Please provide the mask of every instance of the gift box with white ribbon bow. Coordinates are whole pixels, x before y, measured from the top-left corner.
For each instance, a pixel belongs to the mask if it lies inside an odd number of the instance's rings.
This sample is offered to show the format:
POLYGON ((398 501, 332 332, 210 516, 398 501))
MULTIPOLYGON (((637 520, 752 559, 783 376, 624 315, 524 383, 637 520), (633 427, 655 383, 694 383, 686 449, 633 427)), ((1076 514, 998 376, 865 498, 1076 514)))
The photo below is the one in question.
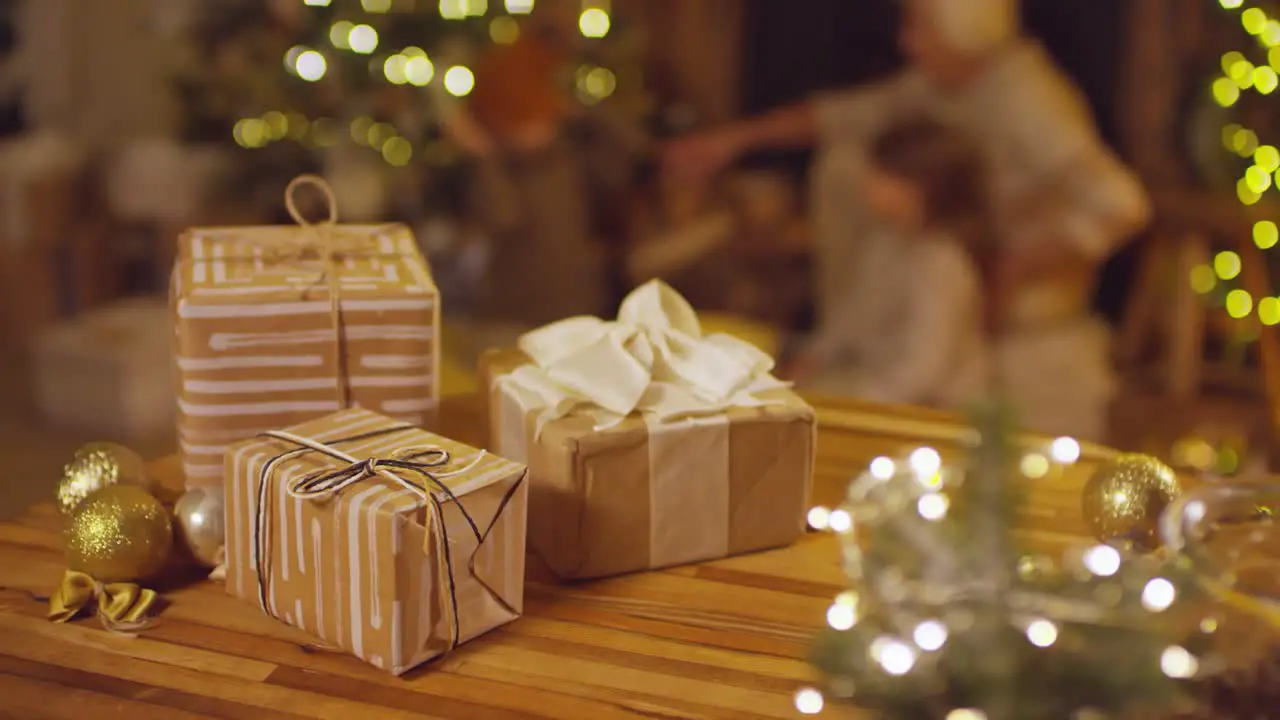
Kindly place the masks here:
POLYGON ((561 578, 589 578, 713 559, 788 544, 802 535, 813 473, 816 430, 815 411, 772 374, 773 360, 751 345, 728 335, 703 335, 694 309, 669 286, 655 280, 634 291, 623 303, 616 322, 590 317, 570 318, 524 334, 515 349, 490 351, 482 361, 490 394, 490 447, 530 467, 529 544, 561 578))

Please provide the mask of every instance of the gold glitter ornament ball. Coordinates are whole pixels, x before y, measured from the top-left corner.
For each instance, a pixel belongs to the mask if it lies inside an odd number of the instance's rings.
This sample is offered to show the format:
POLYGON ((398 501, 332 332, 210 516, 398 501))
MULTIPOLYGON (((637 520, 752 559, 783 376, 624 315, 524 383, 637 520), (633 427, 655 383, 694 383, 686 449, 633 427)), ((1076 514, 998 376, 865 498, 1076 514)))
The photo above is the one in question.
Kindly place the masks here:
POLYGON ((163 505, 143 489, 129 485, 113 485, 91 495, 75 509, 67 533, 66 554, 69 569, 84 572, 101 583, 135 581, 151 577, 163 569, 172 548, 173 536, 171 520, 163 505))
POLYGON ((1140 454, 1123 454, 1098 467, 1085 486, 1082 498, 1082 513, 1093 534, 1102 541, 1127 540, 1147 549, 1158 547, 1158 523, 1161 512, 1182 493, 1177 477, 1172 469, 1154 457, 1140 454))
POLYGON ((136 452, 115 443, 97 442, 82 446, 65 467, 57 488, 58 507, 64 515, 70 515, 79 503, 98 490, 116 484, 127 484, 145 487, 147 482, 144 461, 136 452))

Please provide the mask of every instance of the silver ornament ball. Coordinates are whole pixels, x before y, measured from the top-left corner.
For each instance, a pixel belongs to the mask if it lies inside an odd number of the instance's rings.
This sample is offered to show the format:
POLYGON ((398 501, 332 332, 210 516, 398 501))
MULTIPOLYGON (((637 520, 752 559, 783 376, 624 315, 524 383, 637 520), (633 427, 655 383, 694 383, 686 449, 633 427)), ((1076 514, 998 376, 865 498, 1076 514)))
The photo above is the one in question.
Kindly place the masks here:
POLYGON ((174 512, 181 541, 192 557, 202 565, 212 568, 218 564, 220 553, 225 543, 224 492, 221 487, 196 487, 186 491, 175 505, 174 512))

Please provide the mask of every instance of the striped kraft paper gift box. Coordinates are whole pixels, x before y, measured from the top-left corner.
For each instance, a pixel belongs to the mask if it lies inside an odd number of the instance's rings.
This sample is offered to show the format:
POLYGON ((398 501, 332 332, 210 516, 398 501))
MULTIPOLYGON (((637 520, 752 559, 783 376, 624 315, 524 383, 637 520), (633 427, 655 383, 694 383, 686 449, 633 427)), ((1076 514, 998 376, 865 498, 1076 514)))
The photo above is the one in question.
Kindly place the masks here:
POLYGON ((260 606, 266 613, 397 676, 520 616, 523 604, 527 487, 525 466, 362 409, 350 409, 236 444, 227 454, 226 586, 229 593, 260 606))
POLYGON ((362 407, 417 425, 427 423, 438 401, 440 307, 436 284, 410 230, 402 225, 332 225, 323 239, 330 249, 320 252, 321 235, 311 226, 212 228, 188 230, 180 239, 170 293, 174 321, 180 452, 188 486, 223 483, 223 454, 229 445, 269 429, 283 428, 348 407, 362 407))

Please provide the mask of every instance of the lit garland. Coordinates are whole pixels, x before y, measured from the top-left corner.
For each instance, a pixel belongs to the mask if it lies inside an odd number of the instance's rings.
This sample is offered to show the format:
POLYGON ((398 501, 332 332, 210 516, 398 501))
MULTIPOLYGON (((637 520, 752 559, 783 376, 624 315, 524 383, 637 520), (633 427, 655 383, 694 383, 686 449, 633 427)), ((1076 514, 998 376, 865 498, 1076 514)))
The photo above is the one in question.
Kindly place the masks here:
POLYGON ((1068 437, 1014 457, 1001 410, 980 415, 980 438, 962 465, 947 465, 933 448, 918 448, 902 461, 880 456, 851 484, 846 503, 837 509, 816 508, 809 513, 810 525, 840 534, 850 589, 837 596, 825 615, 829 630, 816 649, 815 662, 826 674, 825 690, 805 687, 794 696, 801 714, 820 713, 826 698, 854 703, 890 718, 946 718, 954 720, 1064 718, 1081 711, 1112 712, 1141 700, 1163 706, 1179 696, 1179 682, 1199 673, 1199 659, 1175 639, 1190 620, 1175 603, 1189 586, 1181 570, 1150 556, 1126 561, 1119 550, 1105 544, 1069 553, 1060 564, 1044 556, 1018 555, 1010 533, 1025 483, 1056 475, 1080 458, 1080 445, 1068 437))
MULTIPOLYGON (((1267 51, 1267 63, 1256 65, 1241 51, 1226 52, 1221 59, 1222 75, 1211 83, 1211 93, 1217 104, 1224 108, 1234 107, 1246 91, 1253 91, 1265 96, 1275 92, 1280 85, 1280 19, 1271 18, 1260 7, 1245 7, 1244 0, 1218 0, 1225 10, 1240 11, 1241 26, 1267 51)), ((1273 187, 1280 188, 1280 151, 1273 145, 1261 144, 1255 131, 1233 123, 1223 128, 1222 141, 1228 150, 1253 162, 1236 182, 1236 194, 1242 205, 1251 206, 1261 201, 1265 192, 1273 187)), ((1258 320, 1265 326, 1280 325, 1280 297, 1263 297, 1256 301, 1246 289, 1234 288, 1225 293, 1223 300, 1228 315, 1236 319, 1246 319, 1256 311, 1258 320)), ((1235 280, 1241 273, 1241 259, 1236 252, 1228 250, 1217 253, 1211 265, 1199 265, 1191 271, 1190 284, 1197 293, 1207 295, 1215 291, 1221 283, 1235 280)), ((1265 251, 1275 247, 1280 238, 1280 230, 1274 221, 1260 220, 1253 225, 1253 241, 1258 248, 1265 251)))

